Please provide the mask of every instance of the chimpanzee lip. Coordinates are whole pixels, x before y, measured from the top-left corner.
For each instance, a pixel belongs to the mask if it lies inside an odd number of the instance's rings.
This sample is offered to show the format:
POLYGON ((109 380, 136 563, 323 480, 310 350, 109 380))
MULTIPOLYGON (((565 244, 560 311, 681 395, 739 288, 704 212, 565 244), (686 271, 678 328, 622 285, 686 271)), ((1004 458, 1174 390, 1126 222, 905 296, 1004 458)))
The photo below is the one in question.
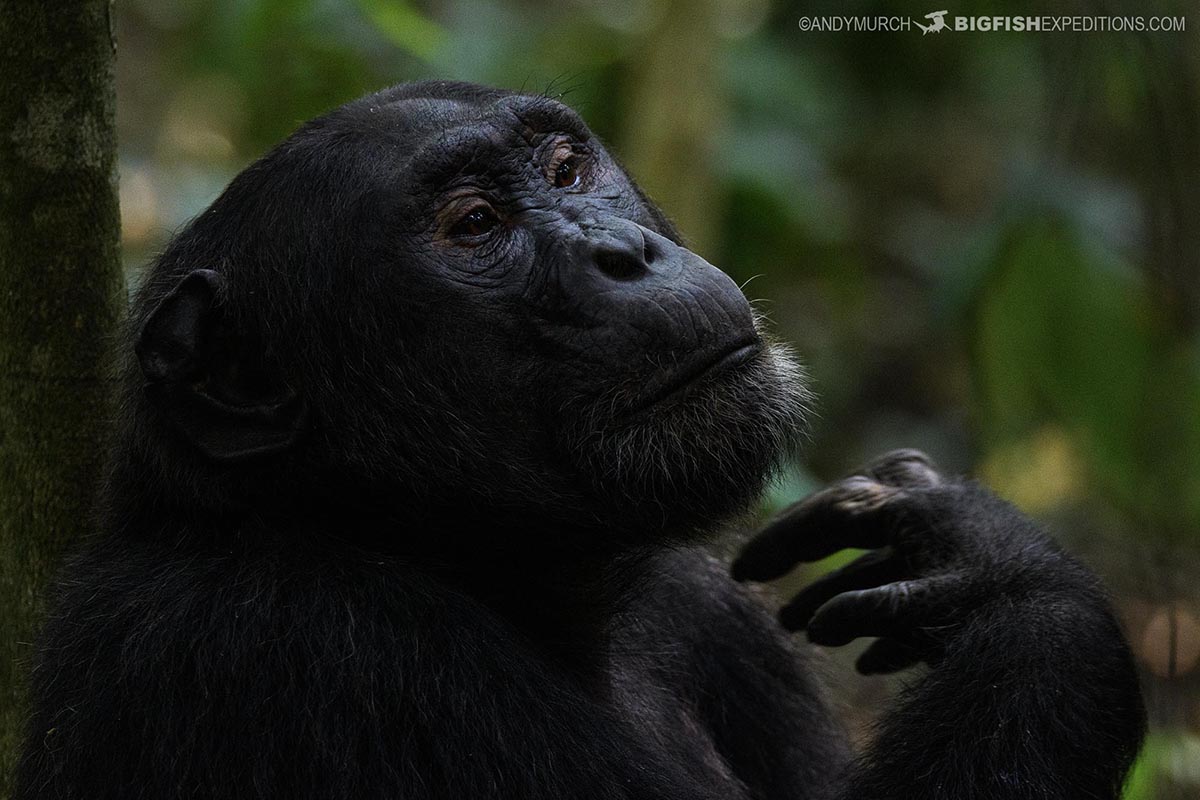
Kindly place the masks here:
POLYGON ((699 351, 691 358, 683 362, 678 369, 668 374, 661 380, 651 380, 648 393, 632 412, 633 413, 674 400, 685 395, 692 388, 703 380, 708 380, 720 374, 745 364, 763 350, 764 345, 756 335, 754 338, 738 340, 729 346, 713 351, 699 351))

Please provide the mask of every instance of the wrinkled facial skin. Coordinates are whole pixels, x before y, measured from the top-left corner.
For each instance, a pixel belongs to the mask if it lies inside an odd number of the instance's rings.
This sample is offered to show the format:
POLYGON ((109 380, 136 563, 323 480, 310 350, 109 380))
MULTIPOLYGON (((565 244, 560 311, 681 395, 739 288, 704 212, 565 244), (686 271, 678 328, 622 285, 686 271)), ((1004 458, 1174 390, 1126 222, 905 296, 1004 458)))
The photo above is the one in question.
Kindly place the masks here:
POLYGON ((371 483, 396 482, 406 496, 467 508, 523 510, 632 528, 702 528, 752 501, 801 428, 804 394, 798 369, 781 348, 766 341, 744 296, 730 278, 679 243, 678 235, 572 110, 553 100, 455 84, 415 84, 368 96, 310 124, 237 180, 227 193, 235 199, 269 195, 273 202, 245 202, 239 213, 284 220, 267 243, 229 254, 227 302, 312 411, 306 463, 322 463, 371 483), (267 188, 296 169, 308 173, 302 191, 267 188), (285 287, 268 281, 269 272, 288 276, 285 287), (237 265, 256 260, 257 272, 237 265))
POLYGON ((495 390, 484 397, 455 397, 460 409, 487 401, 479 416, 494 426, 510 424, 516 439, 500 443, 510 453, 525 452, 529 463, 568 470, 571 482, 600 509, 620 508, 622 517, 670 522, 686 515, 704 519, 726 513, 749 500, 799 428, 801 394, 791 361, 764 341, 745 297, 728 276, 679 244, 677 235, 571 109, 541 97, 506 96, 482 105, 465 104, 440 120, 403 179, 402 197, 411 198, 398 216, 412 221, 396 249, 423 278, 435 278, 433 295, 444 293, 438 320, 429 322, 441 341, 453 340, 458 371, 495 390))

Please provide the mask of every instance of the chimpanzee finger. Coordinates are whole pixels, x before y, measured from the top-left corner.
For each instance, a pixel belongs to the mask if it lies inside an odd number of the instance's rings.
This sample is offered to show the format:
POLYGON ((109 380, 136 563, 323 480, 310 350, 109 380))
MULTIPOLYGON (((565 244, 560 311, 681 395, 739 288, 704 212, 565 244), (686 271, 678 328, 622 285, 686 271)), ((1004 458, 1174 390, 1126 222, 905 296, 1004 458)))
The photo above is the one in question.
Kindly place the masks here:
POLYGON ((877 548, 887 544, 889 528, 876 512, 901 494, 900 490, 862 476, 851 476, 786 509, 745 546, 733 563, 732 574, 735 580, 769 580, 782 576, 799 562, 815 561, 848 547, 877 548))
POLYGON ((946 603, 958 579, 953 576, 940 576, 932 578, 900 581, 877 588, 847 592, 835 597, 820 607, 806 626, 809 640, 817 644, 839 647, 859 637, 869 636, 903 638, 917 628, 933 621, 938 607, 946 603))
POLYGON ((779 613, 780 622, 787 630, 799 630, 805 627, 816 610, 833 597, 849 591, 876 587, 903 579, 903 566, 890 549, 868 552, 845 566, 823 576, 799 592, 779 613))
POLYGON ((919 450, 911 449, 900 449, 885 454, 876 459, 858 472, 883 484, 902 489, 923 489, 932 488, 943 483, 943 478, 931 458, 919 450))

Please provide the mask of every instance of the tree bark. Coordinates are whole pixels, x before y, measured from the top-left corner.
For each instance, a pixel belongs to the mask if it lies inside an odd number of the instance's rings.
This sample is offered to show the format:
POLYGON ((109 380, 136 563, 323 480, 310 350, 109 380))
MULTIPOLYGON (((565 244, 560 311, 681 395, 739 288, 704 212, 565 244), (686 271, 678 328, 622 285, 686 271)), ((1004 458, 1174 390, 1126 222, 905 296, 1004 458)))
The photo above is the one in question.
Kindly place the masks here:
POLYGON ((0 0, 0 237, 0 797, 10 795, 12 769, 22 733, 24 684, 45 587, 64 547, 86 529, 101 457, 100 444, 110 385, 106 355, 114 326, 125 304, 119 256, 119 221, 116 174, 114 59, 110 0, 0 0))
POLYGON ((628 107, 637 111, 626 115, 626 128, 623 136, 625 163, 641 186, 678 226, 688 246, 706 259, 717 261, 720 243, 717 177, 712 169, 716 134, 722 123, 724 101, 716 68, 720 45, 716 24, 717 4, 711 0, 698 3, 693 0, 669 0, 660 13, 659 22, 641 40, 630 65, 628 107))

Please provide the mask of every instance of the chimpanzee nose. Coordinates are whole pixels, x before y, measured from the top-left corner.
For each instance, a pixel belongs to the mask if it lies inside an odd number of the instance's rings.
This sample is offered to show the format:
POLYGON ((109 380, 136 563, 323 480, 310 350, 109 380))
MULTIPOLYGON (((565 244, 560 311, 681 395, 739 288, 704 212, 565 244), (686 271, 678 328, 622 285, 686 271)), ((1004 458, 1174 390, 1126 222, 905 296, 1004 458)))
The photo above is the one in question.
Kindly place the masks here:
POLYGON ((652 238, 645 235, 641 226, 629 220, 615 219, 606 221, 603 229, 590 231, 592 261, 603 274, 615 280, 635 280, 648 274, 652 263, 658 254, 652 238))

